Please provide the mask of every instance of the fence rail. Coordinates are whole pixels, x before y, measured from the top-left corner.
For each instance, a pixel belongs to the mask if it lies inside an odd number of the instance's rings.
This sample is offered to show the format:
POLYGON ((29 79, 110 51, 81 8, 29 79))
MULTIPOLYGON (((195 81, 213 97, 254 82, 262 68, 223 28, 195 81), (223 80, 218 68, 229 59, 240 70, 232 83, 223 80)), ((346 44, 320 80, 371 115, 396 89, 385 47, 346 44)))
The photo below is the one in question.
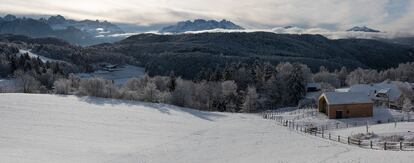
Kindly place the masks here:
MULTIPOLYGON (((277 114, 270 112, 263 112, 262 115, 264 119, 274 120, 277 124, 288 128, 295 131, 309 135, 310 135, 333 141, 339 142, 345 144, 357 146, 363 148, 381 150, 386 150, 409 151, 414 151, 414 142, 380 142, 368 140, 364 140, 346 136, 330 133, 328 129, 332 129, 329 124, 320 126, 312 126, 300 124, 295 122, 291 120, 284 120, 282 116, 278 116, 281 114, 277 114)), ((348 124, 345 124, 346 128, 353 127, 359 127, 358 123, 353 125, 348 124)), ((339 129, 344 127, 336 123, 333 129, 339 129)), ((397 123, 397 121, 392 122, 388 121, 386 122, 393 123, 397 123)), ((365 126, 368 123, 364 123, 365 126)))

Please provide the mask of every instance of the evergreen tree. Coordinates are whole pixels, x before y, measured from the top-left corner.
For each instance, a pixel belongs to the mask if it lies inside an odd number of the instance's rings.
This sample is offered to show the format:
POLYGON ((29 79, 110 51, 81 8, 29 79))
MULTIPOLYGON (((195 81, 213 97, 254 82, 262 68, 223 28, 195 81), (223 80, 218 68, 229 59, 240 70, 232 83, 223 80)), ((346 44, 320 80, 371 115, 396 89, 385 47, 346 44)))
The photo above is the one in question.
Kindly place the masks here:
POLYGON ((287 82, 287 88, 289 103, 292 104, 297 104, 299 100, 303 98, 306 92, 306 86, 304 80, 303 73, 299 64, 293 64, 293 68, 291 73, 287 82))
POLYGON ((169 77, 167 85, 169 92, 173 92, 175 89, 177 84, 176 81, 176 77, 173 70, 172 72, 171 70, 169 77))

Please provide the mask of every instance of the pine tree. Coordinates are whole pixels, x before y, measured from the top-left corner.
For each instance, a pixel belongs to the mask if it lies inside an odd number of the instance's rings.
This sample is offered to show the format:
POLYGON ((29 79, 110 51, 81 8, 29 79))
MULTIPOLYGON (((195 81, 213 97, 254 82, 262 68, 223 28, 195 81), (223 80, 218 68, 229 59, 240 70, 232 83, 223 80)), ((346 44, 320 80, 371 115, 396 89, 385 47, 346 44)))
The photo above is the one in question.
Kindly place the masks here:
POLYGON ((293 67, 293 69, 291 73, 287 82, 288 101, 290 104, 294 104, 296 105, 299 101, 299 100, 303 98, 306 92, 305 84, 304 80, 303 73, 299 64, 294 64, 293 67))
POLYGON ((169 92, 173 92, 175 89, 177 84, 176 81, 176 77, 173 70, 172 72, 171 70, 169 77, 169 79, 167 85, 169 92))

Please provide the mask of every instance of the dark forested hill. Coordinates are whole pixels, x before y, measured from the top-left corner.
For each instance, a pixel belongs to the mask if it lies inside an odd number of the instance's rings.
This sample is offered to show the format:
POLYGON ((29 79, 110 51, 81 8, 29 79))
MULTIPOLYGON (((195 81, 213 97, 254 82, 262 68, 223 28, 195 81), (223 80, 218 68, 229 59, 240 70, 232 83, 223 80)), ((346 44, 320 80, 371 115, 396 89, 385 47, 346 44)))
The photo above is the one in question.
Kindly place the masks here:
POLYGON ((170 71, 173 70, 180 75, 191 78, 202 69, 212 69, 222 66, 227 63, 244 62, 251 62, 255 60, 267 62, 274 64, 281 62, 300 62, 306 64, 316 71, 322 64, 331 69, 338 69, 343 66, 350 68, 358 68, 356 67, 382 69, 391 67, 403 62, 414 61, 414 48, 406 46, 382 42, 373 40, 353 39, 330 40, 320 35, 300 35, 278 34, 263 32, 255 32, 253 33, 206 33, 194 34, 166 35, 144 34, 132 36, 122 41, 112 44, 104 44, 93 46, 97 50, 116 52, 131 56, 142 62, 150 73, 155 74, 166 74, 170 71))

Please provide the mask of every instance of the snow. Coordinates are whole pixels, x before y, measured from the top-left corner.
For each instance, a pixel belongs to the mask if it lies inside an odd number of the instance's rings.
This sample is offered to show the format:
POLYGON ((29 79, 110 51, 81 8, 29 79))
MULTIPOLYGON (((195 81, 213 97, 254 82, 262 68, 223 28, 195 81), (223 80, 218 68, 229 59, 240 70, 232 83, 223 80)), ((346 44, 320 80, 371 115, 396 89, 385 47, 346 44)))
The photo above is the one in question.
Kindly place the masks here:
POLYGON ((364 149, 314 137, 296 132, 275 124, 273 120, 265 120, 254 114, 238 114, 197 111, 168 105, 85 97, 27 94, 0 94, 0 162, 12 163, 17 162, 51 162, 106 163, 110 162, 125 163, 162 163, 166 162, 201 163, 205 162, 211 163, 232 162, 236 163, 267 162, 311 163, 316 162, 328 163, 333 162, 358 162, 365 163, 412 162, 414 154, 410 152, 384 151, 379 151, 364 149))
MULTIPOLYGON (((406 135, 408 134, 413 135, 414 133, 414 122, 406 122, 402 123, 397 123, 397 126, 393 123, 382 124, 374 125, 370 125, 369 128, 369 132, 374 132, 375 134, 384 135, 397 135, 395 134, 402 135, 406 135)), ((360 133, 366 133, 366 126, 363 126, 359 127, 351 128, 339 130, 334 131, 333 133, 349 136, 360 133)))
POLYGON ((36 54, 31 52, 32 51, 28 50, 19 49, 19 54, 21 55, 27 53, 31 58, 35 58, 39 57, 42 62, 45 62, 50 61, 48 62, 54 61, 58 61, 53 59, 52 59, 39 55, 36 54))
POLYGON ((372 103, 371 97, 364 93, 358 92, 326 92, 322 95, 326 97, 327 103, 334 105, 339 104, 353 104, 368 103, 372 103))
POLYGON ((339 88, 334 91, 336 92, 349 92, 349 89, 351 88, 339 88))
POLYGON ((77 74, 79 77, 84 78, 90 78, 95 76, 97 77, 101 77, 108 80, 112 80, 114 81, 116 85, 121 85, 125 83, 128 79, 135 77, 140 77, 144 75, 145 73, 145 69, 141 67, 138 67, 130 65, 126 65, 119 68, 114 71, 111 71, 99 70, 92 73, 81 73, 77 74))
POLYGON ((383 81, 385 82, 374 84, 360 84, 354 85, 350 87, 349 92, 359 92, 371 95, 374 98, 377 91, 378 93, 385 92, 389 95, 391 101, 395 101, 399 99, 402 93, 399 87, 400 84, 402 87, 403 83, 402 82, 392 81, 383 81))

